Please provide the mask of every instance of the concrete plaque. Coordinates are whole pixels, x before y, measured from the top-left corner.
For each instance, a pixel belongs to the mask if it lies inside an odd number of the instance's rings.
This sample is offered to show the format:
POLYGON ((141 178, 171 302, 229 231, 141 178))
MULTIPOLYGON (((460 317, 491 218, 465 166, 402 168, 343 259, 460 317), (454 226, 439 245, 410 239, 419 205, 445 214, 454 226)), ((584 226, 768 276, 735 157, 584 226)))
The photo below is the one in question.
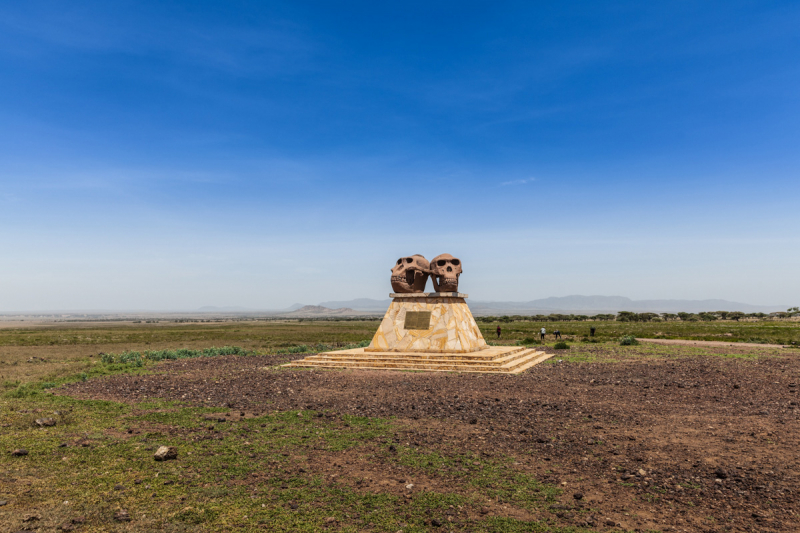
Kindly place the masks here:
POLYGON ((430 329, 431 315, 431 311, 408 311, 405 316, 404 327, 405 330, 426 330, 430 329))

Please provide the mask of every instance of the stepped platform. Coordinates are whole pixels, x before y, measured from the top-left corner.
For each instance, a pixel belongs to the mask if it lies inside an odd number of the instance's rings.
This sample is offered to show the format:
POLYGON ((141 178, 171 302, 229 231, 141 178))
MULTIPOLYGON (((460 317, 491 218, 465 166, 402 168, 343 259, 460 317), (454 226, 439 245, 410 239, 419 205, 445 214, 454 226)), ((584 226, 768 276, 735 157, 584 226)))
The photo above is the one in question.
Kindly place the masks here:
POLYGON ((439 352, 435 353, 387 351, 383 352, 367 351, 363 348, 319 353, 281 366, 288 367, 313 367, 396 370, 408 370, 518 374, 550 358, 552 354, 523 347, 494 346, 485 348, 477 352, 439 352))

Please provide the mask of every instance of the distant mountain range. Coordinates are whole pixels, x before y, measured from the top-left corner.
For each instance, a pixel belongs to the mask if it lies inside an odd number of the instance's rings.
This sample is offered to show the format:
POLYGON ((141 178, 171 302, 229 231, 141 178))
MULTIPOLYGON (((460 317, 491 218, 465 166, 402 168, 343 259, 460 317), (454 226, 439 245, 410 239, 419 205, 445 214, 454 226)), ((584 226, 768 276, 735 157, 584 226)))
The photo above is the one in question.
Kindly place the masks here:
MULTIPOLYGON (((722 311, 763 312, 786 311, 788 305, 761 306, 718 299, 698 300, 635 300, 620 296, 595 296, 572 295, 563 297, 552 297, 522 302, 468 300, 473 313, 482 315, 501 314, 534 314, 567 313, 581 314, 614 313, 621 311, 670 313, 685 312, 722 311)), ((318 305, 327 308, 349 308, 356 311, 368 312, 385 311, 390 303, 391 299, 381 300, 360 298, 355 300, 322 302, 318 305)))
POLYGON ((363 314, 350 308, 342 307, 334 309, 322 306, 317 306, 307 305, 282 314, 286 316, 307 317, 346 315, 357 315, 363 314))

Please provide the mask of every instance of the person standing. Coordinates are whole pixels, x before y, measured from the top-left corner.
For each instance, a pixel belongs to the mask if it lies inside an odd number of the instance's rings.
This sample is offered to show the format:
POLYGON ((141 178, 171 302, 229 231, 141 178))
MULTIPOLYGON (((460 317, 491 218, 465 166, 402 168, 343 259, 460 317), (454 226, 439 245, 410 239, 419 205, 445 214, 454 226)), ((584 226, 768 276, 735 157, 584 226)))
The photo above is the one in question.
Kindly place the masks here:
POLYGON ((595 335, 596 329, 593 325, 590 329, 590 337, 594 337, 595 335))
POLYGON ((541 341, 544 341, 545 339, 546 331, 545 327, 542 327, 540 333, 540 337, 541 341))
POLYGON ((501 327, 498 324, 496 331, 498 340, 500 338, 501 334, 501 327))
POLYGON ((561 333, 559 329, 556 329, 554 332, 554 338, 557 339, 561 339, 561 333))

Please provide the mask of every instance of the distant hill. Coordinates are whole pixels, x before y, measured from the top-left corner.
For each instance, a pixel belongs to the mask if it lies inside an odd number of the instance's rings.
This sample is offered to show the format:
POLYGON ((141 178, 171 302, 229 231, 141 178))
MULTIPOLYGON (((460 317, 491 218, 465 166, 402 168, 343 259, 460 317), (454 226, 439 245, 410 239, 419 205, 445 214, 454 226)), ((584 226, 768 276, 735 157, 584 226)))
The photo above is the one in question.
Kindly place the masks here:
MULTIPOLYGON (((741 311, 746 313, 783 311, 787 310, 788 305, 761 306, 718 299, 698 300, 633 300, 627 297, 594 295, 595 296, 572 295, 563 297, 552 297, 524 302, 467 300, 474 314, 488 315, 495 314, 538 314, 561 313, 589 314, 604 313, 615 313, 620 311, 673 313, 680 312, 729 311, 741 311)), ((321 306, 334 308, 346 307, 356 311, 385 311, 392 300, 379 300, 360 298, 355 300, 323 302, 321 306)))
POLYGON ((365 298, 356 299, 347 301, 334 301, 322 302, 318 305, 330 308, 350 307, 350 308, 358 310, 368 310, 385 311, 389 306, 392 300, 388 299, 382 300, 377 300, 365 298))
POLYGON ((284 316, 309 316, 307 317, 319 316, 354 315, 362 314, 350 308, 343 308, 332 309, 322 306, 317 306, 307 305, 293 311, 287 313, 283 313, 284 316))
POLYGON ((206 313, 213 313, 240 312, 245 312, 252 311, 252 309, 244 307, 236 306, 224 306, 220 307, 216 306, 205 306, 198 309, 197 308, 197 312, 206 313))

